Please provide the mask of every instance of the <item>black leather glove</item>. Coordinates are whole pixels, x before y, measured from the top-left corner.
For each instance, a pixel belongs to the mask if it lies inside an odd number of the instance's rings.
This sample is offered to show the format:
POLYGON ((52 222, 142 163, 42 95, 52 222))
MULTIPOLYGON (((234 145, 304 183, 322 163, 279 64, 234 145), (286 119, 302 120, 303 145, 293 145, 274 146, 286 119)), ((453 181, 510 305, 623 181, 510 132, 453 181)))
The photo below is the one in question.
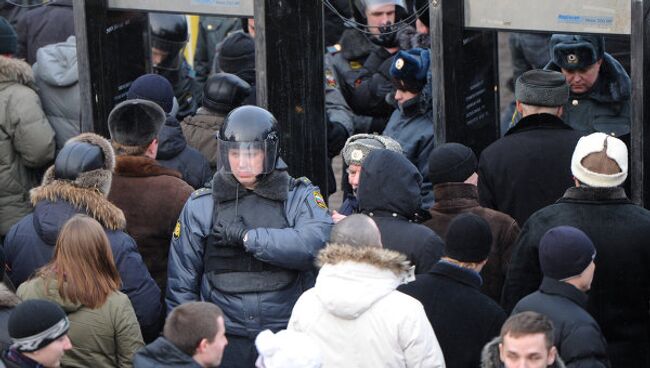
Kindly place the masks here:
POLYGON ((399 24, 388 23, 378 28, 380 33, 380 34, 374 37, 373 42, 374 43, 385 48, 393 48, 398 45, 397 32, 399 29, 399 24))
POLYGON ((234 247, 243 246, 243 239, 245 234, 247 230, 245 225, 241 216, 236 216, 230 223, 226 224, 219 222, 215 228, 215 235, 217 243, 223 246, 227 246, 234 247))
POLYGON ((384 100, 387 94, 392 93, 393 89, 393 85, 392 82, 380 73, 372 74, 369 84, 370 83, 369 87, 370 91, 373 95, 381 100, 384 100))
POLYGON ((327 141, 328 157, 330 159, 338 155, 344 146, 349 136, 347 131, 343 125, 337 122, 329 121, 328 122, 327 141))

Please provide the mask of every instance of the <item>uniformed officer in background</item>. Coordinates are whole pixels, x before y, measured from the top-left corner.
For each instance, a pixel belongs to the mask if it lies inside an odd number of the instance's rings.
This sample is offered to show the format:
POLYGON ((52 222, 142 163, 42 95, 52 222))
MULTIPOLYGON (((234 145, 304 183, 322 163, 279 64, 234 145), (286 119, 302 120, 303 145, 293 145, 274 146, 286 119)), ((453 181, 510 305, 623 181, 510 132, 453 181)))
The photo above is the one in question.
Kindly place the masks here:
POLYGON ((195 114, 200 104, 202 97, 202 85, 196 80, 194 71, 185 59, 183 54, 189 40, 189 32, 186 16, 178 14, 150 13, 149 18, 151 45, 151 61, 154 73, 162 75, 172 84, 178 105, 175 116, 180 122, 187 116, 195 114))

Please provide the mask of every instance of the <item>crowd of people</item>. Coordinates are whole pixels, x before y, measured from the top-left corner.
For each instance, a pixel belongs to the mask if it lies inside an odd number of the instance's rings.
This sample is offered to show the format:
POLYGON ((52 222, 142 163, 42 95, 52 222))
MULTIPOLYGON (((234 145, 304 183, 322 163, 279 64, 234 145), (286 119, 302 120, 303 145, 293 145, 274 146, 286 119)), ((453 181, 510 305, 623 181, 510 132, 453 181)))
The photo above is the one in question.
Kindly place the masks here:
POLYGON ((650 367, 650 212, 628 199, 631 82, 625 66, 609 53, 604 37, 597 35, 512 36, 513 57, 532 56, 531 68, 518 60, 513 80, 514 100, 502 126, 503 135, 480 153, 458 141, 435 145, 430 40, 428 0, 328 1, 324 80, 328 158, 341 157, 343 202, 339 209, 328 208, 327 196, 306 177, 292 177, 282 155, 280 125, 272 113, 256 105, 254 20, 201 16, 194 66, 183 55, 190 36, 185 15, 149 14, 152 73, 137 77, 107 117, 108 137, 82 131, 72 1, 55 0, 28 8, 0 0, 0 214, 0 367, 137 367, 313 368, 324 367, 519 368, 650 367))

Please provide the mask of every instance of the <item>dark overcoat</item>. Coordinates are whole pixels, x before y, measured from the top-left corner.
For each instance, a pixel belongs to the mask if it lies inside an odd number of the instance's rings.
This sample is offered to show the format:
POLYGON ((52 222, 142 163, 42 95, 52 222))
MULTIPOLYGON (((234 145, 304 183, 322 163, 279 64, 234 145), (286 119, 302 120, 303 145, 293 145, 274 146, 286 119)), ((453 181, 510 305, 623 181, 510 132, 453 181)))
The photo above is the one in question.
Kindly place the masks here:
POLYGON ((573 226, 583 231, 592 240, 597 251, 595 274, 587 306, 589 312, 599 324, 608 343, 608 354, 613 367, 650 367, 650 315, 647 310, 650 300, 650 248, 648 244, 650 237, 650 212, 628 200, 622 188, 570 188, 558 202, 535 213, 523 227, 515 247, 504 287, 502 304, 506 310, 511 310, 520 299, 538 289, 542 279, 538 255, 539 242, 544 233, 551 228, 562 225, 573 226))

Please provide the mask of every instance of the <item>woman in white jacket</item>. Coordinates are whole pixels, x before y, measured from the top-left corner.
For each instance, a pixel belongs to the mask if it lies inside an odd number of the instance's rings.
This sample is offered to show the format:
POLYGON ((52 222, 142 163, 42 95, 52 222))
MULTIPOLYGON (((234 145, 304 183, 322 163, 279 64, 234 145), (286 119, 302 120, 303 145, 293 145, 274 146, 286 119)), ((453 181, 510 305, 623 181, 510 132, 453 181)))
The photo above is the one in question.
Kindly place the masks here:
POLYGON ((338 244, 331 244, 319 253, 318 262, 321 268, 314 287, 303 294, 295 304, 288 329, 303 332, 309 335, 318 343, 323 355, 323 368, 348 367, 368 368, 387 367, 393 368, 409 367, 434 368, 445 367, 444 358, 436 337, 422 306, 417 300, 395 290, 408 275, 409 264, 406 257, 397 252, 376 247, 360 247, 338 244))

